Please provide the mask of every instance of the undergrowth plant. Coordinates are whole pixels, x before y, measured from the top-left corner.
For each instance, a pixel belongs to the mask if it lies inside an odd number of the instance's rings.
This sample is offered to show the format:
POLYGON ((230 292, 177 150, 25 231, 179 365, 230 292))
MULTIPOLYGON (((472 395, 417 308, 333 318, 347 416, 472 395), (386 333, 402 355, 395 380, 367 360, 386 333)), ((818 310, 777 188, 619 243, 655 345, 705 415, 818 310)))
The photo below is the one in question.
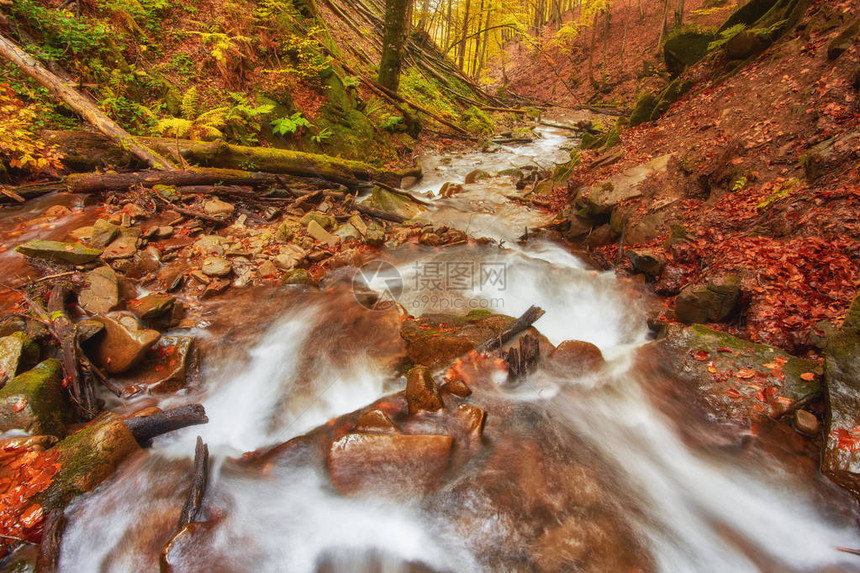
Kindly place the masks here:
POLYGON ((17 96, 9 84, 0 83, 0 177, 9 168, 16 169, 35 174, 60 168, 59 155, 55 148, 44 143, 32 129, 35 118, 43 111, 36 104, 25 105, 17 96))

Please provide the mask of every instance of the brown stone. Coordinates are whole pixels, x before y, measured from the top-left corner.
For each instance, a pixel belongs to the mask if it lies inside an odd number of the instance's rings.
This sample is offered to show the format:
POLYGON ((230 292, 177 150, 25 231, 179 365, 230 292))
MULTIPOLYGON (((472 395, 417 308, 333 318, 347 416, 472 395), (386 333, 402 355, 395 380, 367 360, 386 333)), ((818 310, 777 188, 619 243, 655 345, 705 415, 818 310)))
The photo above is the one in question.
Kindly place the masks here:
POLYGON ((130 330, 116 319, 106 316, 94 317, 105 325, 105 330, 94 350, 94 359, 108 374, 117 374, 128 370, 136 365, 142 360, 146 353, 160 338, 160 334, 153 330, 130 330))
POLYGON ((444 383, 440 388, 440 393, 447 393, 464 398, 469 396, 473 392, 463 380, 456 379, 444 383))
POLYGON ((550 354, 549 358, 554 367, 567 374, 575 375, 579 375, 594 371, 602 367, 605 362, 600 349, 596 346, 590 343, 582 341, 564 341, 550 354))
POLYGON ((132 258, 137 250, 138 238, 130 234, 123 233, 110 243, 104 250, 102 257, 107 261, 132 258))
POLYGON ((362 415, 357 422, 353 430, 362 433, 385 434, 399 434, 399 431, 388 416, 382 410, 372 410, 362 415))
POLYGON ((426 367, 418 366, 411 369, 407 375, 407 383, 405 391, 409 414, 413 415, 421 411, 436 411, 442 408, 443 404, 436 384, 426 367))
POLYGON ((107 266, 103 266, 87 273, 86 278, 89 284, 79 294, 78 301, 82 308, 90 314, 104 314, 115 309, 119 302, 118 280, 114 270, 107 266))
POLYGON ((328 458, 330 474, 334 486, 341 494, 369 493, 402 499, 429 493, 442 484, 448 464, 453 440, 450 436, 432 435, 394 435, 353 433, 332 442, 328 458))
POLYGON ((813 436, 817 435, 820 429, 820 422, 813 413, 800 409, 795 412, 794 422, 794 426, 797 431, 804 435, 813 436))
POLYGON ((175 297, 166 294, 152 293, 141 298, 129 301, 128 306, 129 310, 135 314, 139 319, 150 319, 158 317, 168 312, 173 308, 175 301, 175 297))

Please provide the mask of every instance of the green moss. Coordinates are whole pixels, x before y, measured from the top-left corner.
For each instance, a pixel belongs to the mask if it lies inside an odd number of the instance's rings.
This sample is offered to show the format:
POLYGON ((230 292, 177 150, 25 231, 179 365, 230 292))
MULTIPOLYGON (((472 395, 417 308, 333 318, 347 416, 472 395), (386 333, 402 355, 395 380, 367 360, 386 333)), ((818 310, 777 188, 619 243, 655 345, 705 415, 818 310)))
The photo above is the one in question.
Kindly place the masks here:
POLYGON ((482 319, 488 317, 492 315, 491 311, 487 309, 475 309, 468 312, 465 317, 470 320, 475 320, 482 319))
POLYGON ((66 392, 62 386, 62 366, 57 359, 47 359, 32 369, 17 376, 8 382, 0 391, 0 431, 15 429, 23 429, 35 435, 44 434, 61 436, 70 418, 69 401, 66 392))
POLYGON ((714 41, 716 35, 711 31, 689 27, 685 27, 680 31, 670 36, 663 46, 664 59, 667 69, 672 76, 678 76, 687 68, 700 61, 707 54, 710 43, 714 41))
POLYGON ((629 126, 634 127, 646 122, 650 121, 657 103, 657 97, 653 94, 649 92, 642 95, 637 101, 630 117, 629 126))

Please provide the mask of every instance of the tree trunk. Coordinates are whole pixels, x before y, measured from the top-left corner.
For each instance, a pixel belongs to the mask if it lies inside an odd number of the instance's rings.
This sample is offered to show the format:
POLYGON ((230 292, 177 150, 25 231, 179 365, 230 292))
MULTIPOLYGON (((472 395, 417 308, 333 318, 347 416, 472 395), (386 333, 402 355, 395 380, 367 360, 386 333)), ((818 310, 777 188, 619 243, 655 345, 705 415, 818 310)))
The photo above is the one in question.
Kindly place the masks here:
POLYGON ((467 43, 465 39, 468 35, 468 27, 470 14, 471 0, 465 0, 465 12, 462 27, 461 37, 465 40, 460 44, 458 54, 458 67, 464 71, 464 67, 466 52, 466 47, 467 43))
POLYGON ((683 18, 685 6, 685 0, 678 0, 674 16, 674 29, 676 30, 680 29, 683 23, 683 18))
POLYGON ((664 8, 662 14, 660 25, 660 34, 659 34, 657 47, 658 51, 661 49, 666 30, 667 19, 670 5, 670 0, 665 0, 664 8))
POLYGON ((35 59, 6 37, 0 35, 0 54, 47 89, 100 131, 110 137, 154 169, 167 170, 176 168, 168 161, 143 145, 101 111, 91 99, 68 86, 63 80, 43 66, 35 59))
POLYGON ((411 5, 412 0, 386 0, 382 53, 378 77, 378 82, 387 89, 394 92, 398 91, 401 67, 405 46, 408 39, 410 25, 411 5))

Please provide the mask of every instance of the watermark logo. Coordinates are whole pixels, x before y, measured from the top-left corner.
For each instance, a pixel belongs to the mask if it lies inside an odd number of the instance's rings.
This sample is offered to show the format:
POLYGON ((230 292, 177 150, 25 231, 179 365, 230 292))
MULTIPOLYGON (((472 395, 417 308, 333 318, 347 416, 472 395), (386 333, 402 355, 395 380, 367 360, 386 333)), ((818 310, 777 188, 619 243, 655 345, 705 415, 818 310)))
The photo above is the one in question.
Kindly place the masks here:
POLYGON ((357 271, 352 280, 352 291, 357 302, 365 308, 373 310, 387 310, 396 305, 403 292, 404 283, 401 274, 394 265, 382 260, 373 260, 363 265, 357 271))

